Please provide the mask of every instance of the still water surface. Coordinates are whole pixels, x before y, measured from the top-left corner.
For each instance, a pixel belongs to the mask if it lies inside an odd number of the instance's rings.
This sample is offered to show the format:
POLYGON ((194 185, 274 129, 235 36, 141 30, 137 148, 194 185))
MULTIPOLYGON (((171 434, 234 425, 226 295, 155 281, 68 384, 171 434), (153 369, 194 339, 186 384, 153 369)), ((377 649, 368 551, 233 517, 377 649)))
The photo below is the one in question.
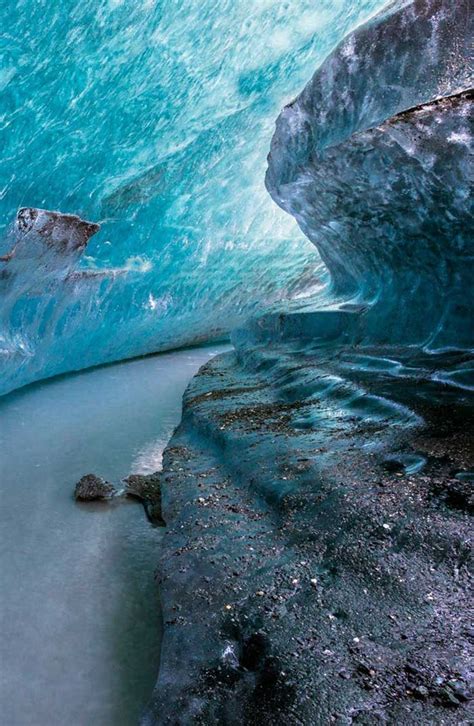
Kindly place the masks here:
POLYGON ((151 528, 137 503, 76 504, 71 494, 80 476, 91 471, 116 482, 132 471, 148 473, 160 467, 162 451, 180 417, 181 398, 188 381, 201 365, 224 347, 216 346, 170 353, 78 374, 29 387, 0 400, 0 722, 8 726, 128 726, 135 723, 153 688, 159 656, 160 630, 158 594, 154 576, 162 530, 151 528))

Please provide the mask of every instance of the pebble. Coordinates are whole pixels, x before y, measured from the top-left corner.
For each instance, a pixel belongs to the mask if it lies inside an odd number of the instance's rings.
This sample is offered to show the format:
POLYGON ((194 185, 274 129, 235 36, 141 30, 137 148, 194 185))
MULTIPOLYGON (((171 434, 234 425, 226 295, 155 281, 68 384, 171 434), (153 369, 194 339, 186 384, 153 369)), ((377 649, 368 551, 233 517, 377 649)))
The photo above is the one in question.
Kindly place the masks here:
POLYGON ((419 686, 414 689, 414 694, 419 697, 421 698, 425 698, 427 697, 429 693, 428 689, 424 686, 419 686))

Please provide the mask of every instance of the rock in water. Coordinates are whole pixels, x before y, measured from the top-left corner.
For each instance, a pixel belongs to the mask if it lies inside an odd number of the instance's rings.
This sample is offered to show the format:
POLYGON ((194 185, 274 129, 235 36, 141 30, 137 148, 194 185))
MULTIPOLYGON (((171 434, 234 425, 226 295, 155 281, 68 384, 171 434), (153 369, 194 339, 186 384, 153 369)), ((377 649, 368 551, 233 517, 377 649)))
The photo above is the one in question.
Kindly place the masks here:
POLYGON ((148 475, 132 474, 123 480, 126 485, 126 495, 141 501, 145 509, 146 514, 150 522, 158 526, 165 526, 165 522, 162 515, 161 496, 161 485, 159 472, 148 475))
POLYGON ((94 501, 112 498, 116 491, 113 485, 102 478, 92 474, 87 474, 80 479, 75 488, 74 496, 77 501, 94 501))

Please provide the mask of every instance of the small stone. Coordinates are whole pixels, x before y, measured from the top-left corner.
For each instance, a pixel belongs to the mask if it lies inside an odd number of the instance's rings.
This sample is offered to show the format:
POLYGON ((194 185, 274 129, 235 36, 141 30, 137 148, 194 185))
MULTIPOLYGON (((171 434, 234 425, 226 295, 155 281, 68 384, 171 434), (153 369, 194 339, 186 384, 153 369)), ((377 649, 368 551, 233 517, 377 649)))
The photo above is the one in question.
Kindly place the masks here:
POLYGON ((424 699, 429 695, 429 693, 428 689, 424 686, 419 686, 415 688, 414 688, 413 692, 415 696, 419 698, 424 699))
POLYGON ((161 486, 159 472, 148 475, 138 474, 131 474, 124 478, 125 488, 125 492, 128 497, 134 498, 144 502, 156 503, 161 501, 161 486))
POLYGON ((148 519, 154 526, 165 526, 165 522, 162 515, 161 494, 161 486, 160 473, 156 472, 148 475, 138 474, 131 474, 124 479, 126 496, 140 501, 144 507, 148 519))
POLYGON ((111 498, 116 492, 114 486, 102 478, 92 474, 88 474, 83 476, 76 485, 74 494, 76 501, 96 501, 111 498))
POLYGON ((467 685, 461 680, 451 679, 453 680, 448 681, 448 685, 449 689, 453 691, 455 697, 461 701, 469 701, 471 696, 470 691, 467 685))
POLYGON ((458 706, 462 703, 453 692, 450 688, 441 689, 440 694, 444 701, 446 703, 458 706))

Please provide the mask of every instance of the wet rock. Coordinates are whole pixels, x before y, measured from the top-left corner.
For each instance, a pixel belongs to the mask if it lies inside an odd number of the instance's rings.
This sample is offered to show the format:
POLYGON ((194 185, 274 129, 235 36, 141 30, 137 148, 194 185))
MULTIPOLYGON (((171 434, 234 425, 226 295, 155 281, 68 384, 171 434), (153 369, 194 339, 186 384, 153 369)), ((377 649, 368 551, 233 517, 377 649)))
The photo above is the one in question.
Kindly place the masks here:
POLYGON ((123 480, 126 486, 125 491, 126 495, 132 498, 138 499, 143 504, 147 517, 151 523, 157 526, 165 526, 165 522, 162 515, 161 488, 160 476, 158 472, 148 475, 136 474, 132 474, 123 480))
POLYGON ((474 514, 474 486, 471 481, 457 478, 453 478, 445 480, 441 480, 434 483, 432 487, 433 492, 443 500, 446 505, 450 508, 462 511, 470 514, 474 514))
POLYGON ((159 499, 160 486, 159 473, 154 473, 150 475, 134 474, 130 475, 123 480, 126 485, 125 493, 129 496, 144 501, 153 501, 159 499))
POLYGON ((116 492, 116 491, 113 485, 102 478, 92 474, 88 474, 83 476, 76 485, 74 494, 76 501, 94 501, 112 498, 116 492))

